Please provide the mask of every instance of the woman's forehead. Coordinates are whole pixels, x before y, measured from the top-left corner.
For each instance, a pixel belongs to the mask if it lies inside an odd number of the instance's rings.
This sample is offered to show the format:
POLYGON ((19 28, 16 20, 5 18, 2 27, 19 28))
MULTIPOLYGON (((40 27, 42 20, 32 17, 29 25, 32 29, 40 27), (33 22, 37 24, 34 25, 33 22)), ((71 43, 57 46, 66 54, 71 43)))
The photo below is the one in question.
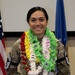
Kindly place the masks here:
POLYGON ((44 13, 41 11, 36 11, 30 16, 33 17, 45 17, 44 13))

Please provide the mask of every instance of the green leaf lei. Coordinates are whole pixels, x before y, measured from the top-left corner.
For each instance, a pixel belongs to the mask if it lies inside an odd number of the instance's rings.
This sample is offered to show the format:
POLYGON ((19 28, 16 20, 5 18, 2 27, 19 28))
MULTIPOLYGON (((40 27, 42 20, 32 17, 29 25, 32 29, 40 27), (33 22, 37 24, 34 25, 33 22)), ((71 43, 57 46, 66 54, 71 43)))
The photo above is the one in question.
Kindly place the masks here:
POLYGON ((47 36, 49 38, 50 42, 50 49, 49 47, 50 53, 50 59, 48 61, 45 57, 44 59, 44 56, 42 52, 42 48, 39 41, 38 40, 37 36, 30 30, 32 29, 29 29, 28 34, 29 34, 30 42, 31 43, 34 50, 36 56, 39 60, 44 69, 47 69, 45 70, 50 71, 55 70, 55 68, 57 57, 57 49, 56 51, 57 47, 57 41, 55 37, 53 32, 51 32, 47 27, 46 30, 45 36, 47 36))

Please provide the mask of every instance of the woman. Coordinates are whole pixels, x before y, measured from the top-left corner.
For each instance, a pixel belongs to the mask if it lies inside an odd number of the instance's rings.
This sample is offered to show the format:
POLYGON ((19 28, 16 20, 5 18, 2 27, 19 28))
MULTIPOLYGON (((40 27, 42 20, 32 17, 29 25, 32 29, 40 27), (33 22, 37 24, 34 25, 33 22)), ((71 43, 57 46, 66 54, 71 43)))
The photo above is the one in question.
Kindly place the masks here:
POLYGON ((52 71, 53 73, 53 75, 54 75, 56 63, 57 57, 57 50, 61 50, 63 49, 63 45, 58 41, 53 33, 53 32, 50 31, 47 27, 48 20, 49 18, 47 13, 45 9, 41 7, 34 7, 30 9, 27 14, 27 21, 30 27, 30 29, 22 34, 21 38, 15 42, 10 53, 9 54, 8 60, 7 63, 7 75, 20 75, 17 71, 17 67, 20 62, 21 66, 20 68, 21 72, 21 75, 51 75, 52 71))

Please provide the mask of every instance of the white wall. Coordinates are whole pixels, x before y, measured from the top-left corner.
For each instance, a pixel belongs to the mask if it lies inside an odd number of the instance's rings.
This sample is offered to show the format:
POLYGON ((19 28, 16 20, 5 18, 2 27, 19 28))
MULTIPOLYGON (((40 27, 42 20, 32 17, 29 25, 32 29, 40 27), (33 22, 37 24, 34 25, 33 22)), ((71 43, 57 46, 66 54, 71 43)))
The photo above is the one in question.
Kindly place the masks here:
POLYGON ((67 30, 71 31, 75 31, 75 0, 64 0, 65 10, 66 20, 67 30))
POLYGON ((0 11, 1 9, 1 0, 0 1, 0 11))
MULTIPOLYGON (((48 13, 50 18, 48 26, 51 30, 55 30, 55 16, 56 4, 56 0, 1 0, 1 3, 2 7, 1 8, 2 14, 3 28, 5 32, 8 31, 8 32, 13 31, 24 31, 28 29, 29 27, 26 21, 26 16, 27 12, 30 8, 34 6, 38 6, 38 5, 43 7, 46 8, 46 9, 48 13)), ((65 7, 66 21, 67 31, 75 31, 75 24, 74 26, 75 22, 75 9, 74 11, 75 4, 75 0, 63 0, 64 2, 65 7)))
POLYGON ((54 23, 55 14, 54 16, 55 12, 54 14, 55 10, 55 3, 56 5, 55 0, 2 0, 2 15, 3 19, 2 17, 3 21, 4 31, 9 31, 7 32, 14 31, 24 31, 28 29, 29 27, 26 21, 26 15, 29 9, 34 6, 40 6, 44 7, 47 11, 49 15, 50 19, 49 22, 49 28, 50 26, 52 31, 54 27, 54 25, 55 21, 54 23))

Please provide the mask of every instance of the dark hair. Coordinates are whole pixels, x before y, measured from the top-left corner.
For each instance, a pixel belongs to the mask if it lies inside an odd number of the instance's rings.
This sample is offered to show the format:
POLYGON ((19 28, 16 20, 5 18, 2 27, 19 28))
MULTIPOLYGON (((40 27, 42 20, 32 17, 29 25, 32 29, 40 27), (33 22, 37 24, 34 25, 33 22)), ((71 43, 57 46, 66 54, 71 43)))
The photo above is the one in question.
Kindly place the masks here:
POLYGON ((40 10, 38 11, 42 11, 45 15, 47 21, 49 18, 47 13, 45 9, 41 7, 34 7, 30 9, 27 14, 27 21, 28 23, 31 16, 34 12, 40 10))

